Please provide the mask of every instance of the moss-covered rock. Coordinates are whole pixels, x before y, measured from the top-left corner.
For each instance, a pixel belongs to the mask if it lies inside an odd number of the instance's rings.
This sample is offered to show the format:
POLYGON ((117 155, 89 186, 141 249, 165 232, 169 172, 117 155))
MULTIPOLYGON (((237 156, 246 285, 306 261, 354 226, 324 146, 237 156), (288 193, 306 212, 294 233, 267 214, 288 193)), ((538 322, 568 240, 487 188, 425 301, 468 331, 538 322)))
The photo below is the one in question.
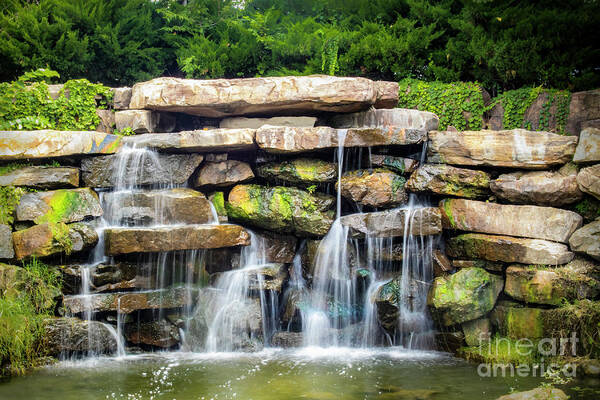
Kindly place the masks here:
POLYGON ((493 309, 495 302, 503 287, 503 282, 502 278, 491 274, 480 268, 467 268, 447 277, 439 277, 435 279, 430 294, 430 304, 436 313, 440 315, 444 325, 448 326, 472 320, 483 316, 493 309))
POLYGON ((87 217, 96 217, 102 215, 102 209, 99 202, 98 195, 92 190, 88 188, 83 188, 79 189, 64 189, 52 191, 27 193, 22 196, 16 210, 16 221, 32 221, 37 224, 62 222, 66 223, 80 221, 87 217))
MULTIPOLYGON (((341 179, 341 194, 346 198, 363 205, 375 207, 389 207, 401 205, 408 201, 408 197, 404 187, 406 182, 405 178, 395 173, 385 169, 374 169, 372 170, 360 170, 344 173, 341 179)), ((339 191, 340 188, 336 186, 339 191)))
POLYGON ((375 167, 379 167, 388 169, 397 173, 407 175, 413 173, 417 168, 420 163, 416 160, 409 158, 391 156, 387 155, 383 155, 371 154, 366 158, 366 162, 370 162, 371 166, 375 167))
POLYGON ((530 390, 531 391, 518 392, 502 396, 496 400, 566 400, 570 398, 561 390, 557 388, 549 387, 540 387, 530 390))
POLYGON ((69 254, 91 248, 98 242, 98 234, 88 225, 81 223, 77 223, 68 225, 63 223, 43 223, 21 231, 13 232, 13 238, 15 255, 18 260, 34 256, 39 257, 44 257, 57 254, 69 254))
POLYGON ((296 184, 307 185, 334 182, 337 178, 337 165, 332 163, 317 159, 300 158, 292 160, 276 163, 268 163, 258 166, 256 170, 258 176, 271 181, 284 181, 296 184))
POLYGON ((539 339, 544 337, 547 332, 545 325, 545 321, 550 319, 544 314, 552 313, 552 310, 546 309, 527 307, 521 305, 515 302, 505 301, 501 301, 496 306, 490 315, 490 319, 497 328, 501 335, 513 339, 527 338, 534 339, 539 339))
POLYGON ((425 164, 417 169, 410 177, 406 186, 408 191, 417 192, 430 192, 443 195, 447 195, 475 199, 488 197, 490 193, 489 187, 490 183, 490 176, 486 172, 460 168, 442 164, 425 164))
POLYGON ((223 191, 219 191, 213 193, 208 196, 209 201, 211 201, 216 212, 219 222, 227 222, 228 218, 227 211, 225 205, 225 195, 223 191))
POLYGON ((291 187, 269 187, 258 185, 236 185, 229 194, 226 209, 230 218, 270 230, 295 233, 300 236, 325 236, 333 222, 333 213, 331 209, 335 202, 334 197, 318 193, 311 194, 306 191, 291 187))
POLYGON ((492 331, 490 319, 486 318, 480 318, 474 320, 468 321, 462 324, 462 327, 467 345, 470 346, 478 346, 490 340, 492 331))
POLYGON ((12 229, 9 225, 0 224, 0 259, 12 259, 14 256, 14 250, 12 236, 12 229))

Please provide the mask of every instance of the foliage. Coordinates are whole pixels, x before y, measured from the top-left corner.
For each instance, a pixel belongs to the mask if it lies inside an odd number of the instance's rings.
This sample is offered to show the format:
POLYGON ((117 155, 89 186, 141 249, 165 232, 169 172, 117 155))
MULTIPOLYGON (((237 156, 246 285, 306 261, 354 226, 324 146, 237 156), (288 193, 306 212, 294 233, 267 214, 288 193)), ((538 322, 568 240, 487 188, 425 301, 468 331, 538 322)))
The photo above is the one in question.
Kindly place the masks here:
POLYGON ((439 129, 444 131, 448 126, 452 126, 459 130, 481 130, 483 114, 487 109, 484 104, 481 87, 477 83, 459 82, 447 84, 439 82, 426 82, 413 79, 405 79, 400 82, 399 99, 399 107, 412 108, 433 112, 440 118, 439 129))
POLYGON ((4 367, 0 373, 20 374, 30 367, 35 365, 37 357, 44 355, 43 344, 43 320, 48 316, 53 314, 56 305, 55 298, 60 292, 60 285, 59 274, 34 258, 22 268, 16 267, 15 280, 16 285, 12 285, 9 289, 0 287, 0 340, 0 365, 4 367))
POLYGON ((116 130, 115 129, 114 134, 122 136, 132 136, 136 134, 131 127, 126 127, 121 130, 116 130))
POLYGON ((25 189, 12 186, 5 186, 0 188, 0 224, 4 224, 11 225, 14 221, 14 212, 19 202, 21 197, 26 191, 25 189))
POLYGON ((25 130, 46 129, 69 130, 94 130, 100 122, 95 108, 106 108, 113 95, 111 89, 99 84, 94 84, 85 79, 71 80, 65 83, 56 100, 51 99, 47 83, 40 79, 57 76, 55 71, 39 70, 26 73, 17 80, 9 83, 0 83, 0 130, 25 130), (97 102, 97 97, 101 99, 97 102))

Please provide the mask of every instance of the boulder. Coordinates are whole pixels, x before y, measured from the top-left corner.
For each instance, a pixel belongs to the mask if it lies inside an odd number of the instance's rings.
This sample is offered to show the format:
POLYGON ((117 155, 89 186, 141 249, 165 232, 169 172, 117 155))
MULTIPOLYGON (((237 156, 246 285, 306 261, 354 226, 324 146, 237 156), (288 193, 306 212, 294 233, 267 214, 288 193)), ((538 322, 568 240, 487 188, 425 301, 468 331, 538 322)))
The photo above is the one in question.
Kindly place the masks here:
POLYGON ((373 167, 378 167, 385 168, 400 174, 410 174, 416 170, 420 162, 410 158, 398 157, 393 156, 373 154, 369 156, 368 161, 369 165, 373 167))
POLYGON ((86 311, 99 312, 117 312, 125 314, 129 314, 141 310, 148 310, 178 308, 190 305, 192 297, 187 289, 183 288, 176 288, 172 289, 167 289, 138 292, 118 293, 106 293, 87 295, 64 296, 63 301, 63 305, 66 311, 72 315, 82 313, 86 311))
POLYGON ((567 122, 565 131, 576 135, 591 122, 596 121, 600 118, 600 89, 596 89, 594 90, 572 93, 567 122))
POLYGON ((515 262, 525 264, 547 264, 552 265, 565 264, 571 261, 574 256, 565 245, 558 243, 535 239, 527 239, 504 236, 500 236, 472 233, 455 236, 447 241, 446 251, 449 256, 454 258, 481 259, 492 261, 515 262))
POLYGON ((12 234, 14 245, 15 257, 20 260, 31 256, 42 257, 63 253, 68 255, 74 252, 79 252, 93 247, 98 242, 98 236, 94 229, 85 224, 79 223, 67 225, 63 223, 46 223, 39 225, 34 225, 33 227, 15 232, 12 234))
POLYGON ((229 160, 225 161, 207 163, 201 167, 198 175, 193 182, 196 187, 214 186, 221 187, 232 186, 238 183, 246 182, 254 178, 254 174, 249 164, 241 161, 233 160, 229 160))
POLYGON ((596 128, 589 128, 582 130, 579 136, 579 141, 575 153, 572 160, 577 163, 596 163, 600 162, 600 129, 596 128))
POLYGON ((431 289, 429 302, 436 313, 440 314, 444 325, 448 326, 466 322, 482 317, 492 310, 503 287, 503 279, 480 268, 465 268, 450 276, 436 278, 431 289))
POLYGON ((596 164, 596 165, 580 169, 576 179, 580 190, 593 196, 597 199, 600 199, 600 164, 596 164))
POLYGON ((210 201, 201 193, 192 189, 184 188, 175 188, 173 189, 129 191, 106 192, 103 197, 104 203, 108 205, 105 210, 104 218, 114 224, 138 225, 175 224, 181 223, 190 224, 202 224, 214 222, 210 201))
POLYGON ((374 237, 392 237, 403 236, 406 234, 405 229, 406 219, 409 215, 409 220, 407 232, 413 235, 436 235, 442 232, 441 219, 439 209, 431 207, 427 207, 410 210, 406 209, 396 209, 378 212, 350 214, 340 218, 340 223, 344 226, 348 226, 353 237, 373 236, 374 237))
POLYGON ((564 136, 547 132, 528 131, 521 129, 494 131, 487 130, 475 131, 429 131, 428 162, 433 163, 443 163, 456 165, 475 166, 507 167, 529 169, 545 169, 552 166, 565 164, 570 161, 575 151, 578 137, 570 136, 564 136))
POLYGON ((215 211, 217 215, 218 223, 224 223, 228 222, 228 218, 227 211, 225 207, 225 196, 224 192, 220 191, 219 192, 215 192, 209 195, 208 199, 213 205, 215 211))
POLYGON ((112 134, 115 128, 115 114, 112 110, 96 109, 96 114, 101 122, 96 126, 95 130, 99 132, 109 133, 112 134))
POLYGON ((272 347, 289 348, 295 348, 303 346, 303 334, 300 332, 295 332, 279 331, 274 334, 271 340, 272 347))
MULTIPOLYGON (((405 178, 390 171, 383 169, 377 169, 373 170, 359 170, 344 173, 341 178, 341 195, 346 198, 357 203, 367 206, 376 207, 392 207, 404 204, 408 201, 408 197, 404 187, 406 182, 405 178)), ((339 185, 336 185, 337 190, 340 190, 339 185)))
POLYGON ((123 185, 124 181, 138 185, 169 184, 185 184, 203 160, 203 156, 198 154, 159 154, 154 157, 150 155, 125 159, 121 158, 126 156, 113 155, 82 159, 81 167, 83 180, 87 186, 98 188, 111 187, 123 185), (119 176, 119 163, 124 163, 123 175, 119 176))
POLYGON ((583 195, 577 184, 577 169, 571 164, 567 164, 557 172, 548 171, 517 172, 501 175, 495 180, 490 183, 490 188, 497 197, 513 203, 524 204, 532 204, 558 207, 573 203, 582 199, 583 195))
POLYGON ((249 269, 247 273, 248 275, 249 289, 253 291, 262 291, 269 290, 281 293, 284 282, 287 278, 287 268, 282 263, 271 263, 258 266, 255 268, 249 269))
POLYGON ((14 256, 14 252, 12 236, 12 228, 8 225, 0 224, 0 259, 12 259, 14 256))
POLYGON ((553 317, 558 316, 556 309, 547 309, 527 307, 515 302, 507 301, 500 301, 490 315, 491 322, 496 326, 499 333, 504 337, 515 339, 528 338, 534 340, 549 337, 545 335, 551 333, 553 317))
POLYGON ((499 397, 497 400, 567 400, 570 398, 562 390, 557 388, 551 387, 540 387, 527 391, 513 393, 499 397))
POLYGON ((346 114, 338 114, 329 119, 329 125, 335 128, 339 128, 344 129, 349 128, 372 127, 388 127, 392 126, 404 128, 417 129, 421 129, 427 131, 438 129, 439 119, 434 113, 411 109, 395 108, 391 109, 371 109, 363 112, 346 114))
POLYGON ((490 176, 485 172, 453 167, 448 165, 440 164, 426 164, 419 167, 410 177, 406 185, 407 190, 414 192, 431 192, 437 194, 469 198, 475 199, 480 198, 487 198, 489 195, 490 176))
POLYGON ((399 85, 397 82, 383 81, 376 81, 374 82, 377 95, 377 99, 373 107, 377 109, 392 109, 398 105, 398 97, 399 85))
POLYGON ((377 319, 381 327, 387 332, 392 335, 394 335, 399 326, 400 318, 401 286, 401 276, 397 276, 384 284, 377 290, 374 300, 377 312, 377 319))
POLYGON ((473 267, 482 268, 492 272, 503 272, 505 263, 492 261, 477 259, 479 260, 453 260, 451 265, 455 268, 471 268, 473 267))
POLYGON ((62 317, 48 317, 43 322, 43 327, 44 349, 48 351, 49 355, 57 357, 62 354, 77 353, 92 351, 95 353, 112 353, 116 352, 118 345, 114 335, 114 331, 105 324, 97 321, 87 321, 76 318, 62 317))
POLYGON ((281 232, 292 232, 300 236, 323 236, 328 232, 333 220, 333 211, 330 210, 335 203, 335 199, 330 196, 318 193, 313 194, 293 187, 283 187, 279 186, 271 187, 256 185, 237 185, 230 191, 226 205, 229 217, 258 227, 281 232))
POLYGON ((39 130, 37 131, 0 131, 0 161, 4 161, 51 158, 73 156, 85 156, 115 153, 121 146, 121 136, 92 131, 65 131, 39 130))
POLYGON ((178 327, 164 319, 153 321, 143 321, 136 324, 125 324, 124 333, 127 341, 137 345, 144 345, 163 348, 171 348, 179 344, 181 340, 178 327))
POLYGON ((600 219, 584 226, 573 233, 569 240, 569 244, 572 251, 585 254, 597 260, 600 260, 600 219))
POLYGON ((248 118, 240 117, 226 118, 220 121, 219 128, 226 129, 257 129, 264 125, 295 127, 314 127, 317 119, 316 117, 294 117, 288 116, 286 117, 256 118, 248 118))
POLYGON ((175 133, 141 134, 124 138, 122 142, 142 148, 145 147, 156 149, 164 152, 187 153, 194 153, 228 151, 250 151, 256 148, 254 141, 255 134, 255 130, 251 129, 210 129, 206 130, 183 131, 175 133))
POLYGON ((383 91, 384 86, 364 78, 351 78, 320 75, 300 76, 232 79, 195 80, 163 77, 135 84, 133 88, 130 108, 178 112, 212 118, 258 114, 267 115, 305 115, 320 112, 353 112, 367 109, 378 102, 389 103, 393 99, 397 103, 397 93, 389 93, 389 88, 383 91))
POLYGON ((137 266, 133 264, 121 262, 114 264, 99 264, 94 266, 68 265, 59 266, 58 268, 61 273, 63 282, 62 291, 66 294, 81 294, 83 269, 88 269, 89 273, 89 286, 92 291, 98 292, 114 290, 114 286, 124 286, 120 283, 134 281, 137 275, 137 266))
POLYGON ((97 217, 102 215, 103 211, 99 202, 98 195, 92 190, 88 188, 81 188, 79 189, 61 189, 53 191, 27 193, 22 196, 19 203, 16 208, 16 221, 31 221, 37 224, 49 222, 53 223, 62 222, 67 223, 80 221, 88 217, 97 217))
POLYGON ((427 138, 427 131, 420 129, 412 129, 393 127, 356 128, 344 129, 336 129, 328 127, 301 128, 272 126, 266 125, 256 130, 256 142, 259 147, 268 152, 279 154, 308 152, 321 149, 339 148, 340 140, 344 138, 343 147, 362 147, 417 144, 421 143, 427 138))
POLYGON ((243 245, 250 245, 250 238, 248 232, 239 225, 176 225, 164 227, 152 227, 110 228, 105 230, 105 250, 107 255, 113 255, 134 253, 161 252, 179 250, 208 249, 243 245))
POLYGON ((505 292, 514 299, 527 303, 556 305, 560 306, 565 300, 571 302, 582 299, 597 297, 600 293, 600 266, 583 258, 577 258, 563 266, 559 267, 530 265, 532 266, 518 265, 510 265, 506 271, 505 292))
POLYGON ((259 232, 254 232, 255 236, 261 241, 261 246, 266 263, 292 263, 296 253, 296 248, 298 240, 295 236, 265 231, 261 231, 259 232))
POLYGON ((74 188, 79 186, 79 169, 72 167, 57 167, 35 166, 23 167, 0 175, 0 186, 23 186, 43 190, 62 188, 74 188))
POLYGON ((458 230, 549 240, 563 243, 567 243, 570 237, 582 224, 582 217, 575 212, 549 207, 507 205, 486 202, 458 199, 443 199, 439 205, 442 216, 444 227, 458 230))
MULTIPOLYGON (((159 123, 161 119, 161 115, 159 113, 147 110, 125 110, 115 112, 115 122, 117 131, 122 131, 126 128, 130 128, 134 132, 139 134, 142 133, 148 133, 159 132, 159 123)), ((172 124, 171 131, 175 124, 172 124)))
POLYGON ((132 88, 128 87, 122 87, 118 88, 112 88, 113 94, 113 108, 116 110, 124 110, 129 108, 132 92, 132 88))
POLYGON ((338 173, 337 168, 337 164, 323 161, 318 159, 300 158, 287 161, 261 164, 256 169, 257 176, 272 181, 282 181, 289 182, 293 184, 308 185, 333 182, 337 180, 338 173))
POLYGON ((468 346, 480 346, 482 343, 487 342, 491 339, 492 332, 492 328, 490 319, 486 318, 480 318, 478 319, 472 320, 461 324, 463 332, 464 332, 465 340, 468 346))

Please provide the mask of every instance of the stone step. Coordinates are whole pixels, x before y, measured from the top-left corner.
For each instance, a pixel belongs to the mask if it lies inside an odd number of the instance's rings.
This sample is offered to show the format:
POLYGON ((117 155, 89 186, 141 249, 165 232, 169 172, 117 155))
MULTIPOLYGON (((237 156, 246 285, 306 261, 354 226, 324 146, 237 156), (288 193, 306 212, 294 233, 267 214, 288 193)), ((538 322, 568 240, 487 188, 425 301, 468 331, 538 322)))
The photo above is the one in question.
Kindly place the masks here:
POLYGON ((37 166, 31 166, 17 169, 4 174, 0 174, 0 186, 21 186, 44 190, 63 188, 74 188, 79 186, 79 169, 72 167, 59 167, 37 166))
POLYGON ((103 195, 105 203, 109 205, 104 210, 105 219, 115 224, 125 223, 131 225, 179 224, 205 224, 215 222, 211 208, 211 204, 204 194, 189 188, 176 188, 172 189, 137 191, 122 191, 108 192, 103 195))
POLYGON ((500 236, 472 233, 457 236, 447 241, 446 251, 449 256, 454 258, 481 259, 492 261, 514 262, 525 264, 540 264, 552 265, 565 264, 573 260, 574 254, 568 251, 567 246, 559 243, 536 239, 526 239, 507 236, 500 236))
POLYGON ((442 164, 426 164, 419 167, 410 177, 406 185, 407 190, 414 192, 429 192, 437 194, 469 198, 487 198, 490 193, 489 187, 490 183, 490 176, 486 172, 460 168, 442 164))
POLYGON ((19 203, 16 208, 16 221, 31 221, 37 224, 49 222, 55 223, 62 222, 67 223, 81 221, 87 217, 97 217, 102 215, 103 211, 99 202, 98 195, 92 190, 88 188, 82 188, 78 189, 61 189, 53 191, 37 192, 27 193, 21 196, 19 203))
POLYGON ((404 128, 395 126, 385 127, 352 128, 346 129, 337 129, 324 126, 309 128, 271 126, 267 125, 260 128, 256 131, 256 142, 259 147, 267 152, 279 154, 298 153, 323 149, 338 148, 340 136, 345 134, 344 147, 361 147, 420 144, 427 139, 427 131, 423 129, 404 128))
MULTIPOLYGON (((360 213, 347 215, 340 218, 340 223, 344 226, 349 226, 352 237, 362 237, 366 235, 378 237, 391 237, 404 236, 405 232, 405 222, 406 218, 409 213, 408 209, 394 209, 386 211, 366 213, 360 213)), ((426 207, 413 210, 410 215, 409 233, 413 235, 436 235, 442 233, 442 228, 441 215, 439 209, 432 207, 426 207)))
POLYGON ((189 290, 185 288, 168 289, 121 293, 106 293, 86 295, 63 296, 63 305, 68 313, 72 315, 83 313, 90 310, 95 313, 100 312, 117 312, 128 314, 140 310, 164 309, 184 307, 191 304, 191 299, 195 296, 191 296, 189 290))
POLYGON ((321 75, 310 76, 270 77, 262 78, 195 80, 163 77, 135 84, 132 90, 132 95, 129 107, 133 109, 147 109, 185 113, 204 117, 217 118, 246 115, 304 115, 322 112, 352 112, 364 110, 374 106, 380 108, 390 108, 396 106, 398 99, 398 84, 393 82, 376 82, 363 78, 336 77, 321 75))
POLYGON ((254 150, 256 147, 254 141, 256 129, 213 129, 211 130, 205 130, 185 131, 169 133, 141 134, 124 138, 123 143, 134 145, 139 148, 146 147, 156 149, 162 152, 217 152, 240 151, 254 150))
POLYGON ((232 186, 236 184, 246 182, 254 178, 254 174, 250 165, 244 162, 236 160, 224 160, 226 161, 210 162, 203 165, 194 181, 194 186, 200 188, 223 187, 232 186))
POLYGON ((546 132, 529 131, 521 129, 498 131, 485 130, 477 131, 429 131, 428 162, 433 163, 443 163, 456 165, 506 167, 530 169, 546 169, 551 166, 564 164, 571 161, 577 144, 577 136, 564 136, 546 132))
POLYGON ((336 182, 338 173, 336 163, 327 162, 319 159, 300 158, 279 162, 273 162, 261 164, 256 167, 256 172, 259 177, 275 182, 284 181, 305 186, 316 184, 336 182))
POLYGON ((264 125, 286 126, 297 127, 313 127, 317 121, 316 117, 299 116, 295 117, 289 117, 254 118, 235 117, 222 119, 219 124, 219 128, 226 128, 230 129, 243 128, 257 129, 264 125))
POLYGON ((105 240, 105 253, 110 256, 122 254, 154 252, 162 252, 180 250, 209 249, 236 246, 240 245, 245 246, 250 244, 250 235, 242 226, 226 224, 228 225, 181 225, 154 227, 142 227, 112 228, 104 230, 105 240))
POLYGON ((388 208, 401 205, 407 203, 408 197, 405 188, 406 179, 399 175, 386 169, 371 169, 369 170, 357 170, 344 173, 341 178, 341 188, 336 183, 336 189, 341 191, 342 196, 356 203, 377 208, 388 208))
POLYGON ((337 128, 377 127, 387 127, 392 126, 411 129, 419 129, 427 131, 438 129, 439 119, 434 113, 410 109, 394 108, 392 109, 372 109, 364 112, 335 115, 328 120, 328 125, 337 128))
POLYGON ((52 158, 72 156, 85 156, 115 153, 121 147, 121 136, 92 131, 68 131, 38 130, 36 131, 0 131, 0 161, 11 161, 15 160, 52 158))
POLYGON ((549 240, 563 243, 567 243, 570 237, 582 224, 582 217, 575 212, 549 207, 508 205, 460 199, 443 199, 439 206, 445 228, 483 233, 549 240))

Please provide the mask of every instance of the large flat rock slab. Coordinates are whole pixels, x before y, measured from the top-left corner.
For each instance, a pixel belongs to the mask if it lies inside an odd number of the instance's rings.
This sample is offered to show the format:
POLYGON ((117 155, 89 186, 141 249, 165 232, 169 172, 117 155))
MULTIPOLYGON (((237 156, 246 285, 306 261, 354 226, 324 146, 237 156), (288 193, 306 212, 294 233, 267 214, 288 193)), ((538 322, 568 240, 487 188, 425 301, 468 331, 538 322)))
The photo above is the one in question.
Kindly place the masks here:
POLYGON ((578 174, 576 179, 580 190, 593 196, 598 199, 600 199, 600 163, 592 166, 581 169, 578 174))
POLYGON ((352 214, 341 217, 339 222, 344 226, 348 226, 353 237, 373 236, 374 237, 400 237, 406 234, 419 235, 436 235, 442 233, 442 226, 441 217, 439 209, 432 207, 426 207, 411 210, 407 209, 396 209, 378 212, 352 214), (405 230, 406 217, 410 218, 405 230))
POLYGON ((250 235, 243 227, 236 225, 174 225, 176 226, 151 227, 112 228, 105 230, 105 251, 107 255, 113 255, 134 253, 161 252, 181 250, 207 249, 238 246, 245 246, 250 244, 250 235))
POLYGON ((78 189, 61 189, 53 191, 37 192, 27 193, 20 197, 20 201, 16 208, 16 221, 31 221, 37 224, 49 222, 55 223, 60 222, 69 223, 83 220, 87 217, 97 217, 102 215, 103 211, 100 204, 98 196, 94 191, 88 188, 82 188, 78 189))
POLYGON ((583 130, 582 130, 579 136, 579 141, 573 159, 574 162, 579 163, 596 163, 600 162, 600 129, 596 128, 588 128, 583 130))
POLYGON ((427 131, 438 129, 439 119, 434 113, 411 109, 395 108, 392 109, 371 109, 363 112, 337 115, 329 119, 330 126, 337 128, 377 127, 383 127, 392 126, 411 129, 421 129, 427 131))
POLYGON ((412 173, 406 185, 406 189, 413 192, 429 192, 437 194, 469 198, 485 198, 489 196, 490 175, 485 172, 462 168, 458 168, 443 164, 424 164, 412 173))
POLYGON ((289 116, 285 117, 257 118, 234 117, 232 118, 226 118, 220 121, 219 128, 234 129, 246 128, 253 129, 257 129, 264 125, 284 126, 295 127, 313 127, 318 119, 315 117, 301 116, 289 116))
POLYGON ((574 254, 569 251, 566 245, 554 242, 536 239, 530 239, 472 233, 457 236, 452 238, 447 241, 446 251, 449 256, 454 258, 481 259, 492 261, 514 262, 525 264, 543 264, 552 265, 565 264, 573 260, 574 254))
POLYGON ((329 183, 337 180, 338 172, 336 163, 327 162, 319 159, 299 158, 291 160, 261 164, 256 167, 256 172, 259 177, 272 181, 277 182, 283 181, 306 186, 314 184, 329 183))
POLYGON ((564 164, 571 161, 577 144, 577 136, 563 136, 547 132, 528 131, 523 129, 515 129, 513 130, 494 131, 488 130, 459 132, 455 131, 429 131, 428 162, 433 163, 443 163, 468 166, 482 166, 505 167, 532 169, 546 169, 551 166, 564 164))
POLYGON ((202 166, 194 182, 194 187, 225 187, 249 181, 254 178, 254 174, 250 165, 244 162, 236 160, 226 160, 224 161, 207 163, 202 166))
POLYGON ((35 131, 0 131, 0 161, 7 161, 29 159, 38 159, 74 156, 85 156, 115 153, 121 146, 121 136, 92 131, 68 131, 39 130, 35 131))
POLYGON ((79 169, 72 167, 59 167, 37 166, 31 166, 29 167, 22 167, 0 175, 0 186, 21 186, 44 190, 62 188, 73 188, 79 186, 79 169))
POLYGON ((162 152, 188 153, 203 152, 218 152, 252 150, 256 148, 254 141, 255 133, 255 129, 213 129, 209 130, 184 131, 173 133, 166 133, 146 134, 131 136, 124 139, 124 143, 134 145, 139 148, 144 147, 156 149, 162 152))
POLYGON ((235 79, 196 80, 173 78, 157 78, 147 82, 138 83, 133 86, 129 108, 178 112, 213 118, 259 114, 282 115, 306 115, 322 112, 354 112, 364 110, 376 105, 392 107, 398 102, 397 85, 393 83, 386 85, 363 78, 355 78, 316 75, 300 77, 278 77, 235 79))
POLYGON ((125 293, 109 293, 97 294, 86 296, 81 295, 69 296, 64 296, 63 300, 63 304, 66 310, 71 314, 79 314, 86 311, 99 312, 116 312, 127 314, 140 310, 166 309, 183 307, 190 304, 192 297, 187 289, 183 288, 170 289, 125 293))
POLYGON ((583 218, 575 212, 549 207, 506 205, 460 199, 445 199, 440 202, 440 208, 445 227, 459 230, 548 240, 564 243, 568 242, 569 238, 582 224, 583 218))
POLYGON ((343 147, 362 147, 418 144, 426 140, 427 132, 422 129, 403 128, 391 126, 387 127, 354 128, 346 129, 337 129, 326 127, 303 128, 270 126, 263 126, 256 131, 256 142, 261 149, 273 153, 298 153, 322 149, 337 148, 343 138, 343 147))
POLYGON ((203 156, 198 154, 159 154, 155 156, 150 155, 138 157, 123 158, 123 155, 110 155, 83 159, 81 165, 82 177, 86 186, 98 188, 117 187, 127 183, 138 185, 171 184, 180 185, 186 183, 203 160, 203 156), (122 168, 122 174, 118 173, 122 168))

